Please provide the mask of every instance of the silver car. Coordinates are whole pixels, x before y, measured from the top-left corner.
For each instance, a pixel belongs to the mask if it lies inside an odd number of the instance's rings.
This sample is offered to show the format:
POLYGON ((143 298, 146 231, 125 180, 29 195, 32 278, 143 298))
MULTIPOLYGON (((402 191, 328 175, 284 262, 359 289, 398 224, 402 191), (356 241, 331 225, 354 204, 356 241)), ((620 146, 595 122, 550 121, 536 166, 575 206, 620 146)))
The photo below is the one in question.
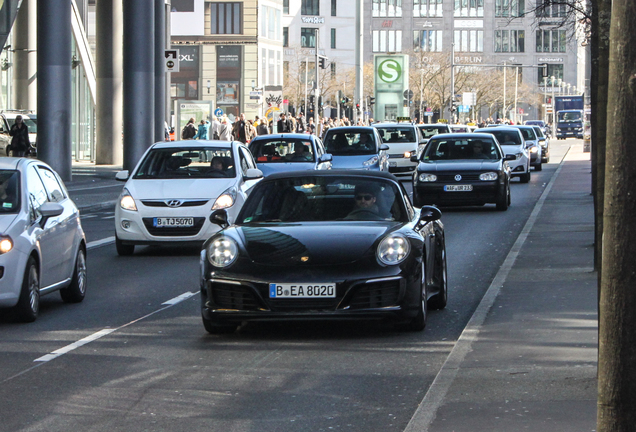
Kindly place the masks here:
POLYGON ((79 211, 71 199, 60 177, 45 163, 33 159, 1 157, 0 162, 0 308, 13 308, 17 319, 24 322, 33 322, 39 314, 40 296, 59 290, 63 301, 72 303, 81 302, 84 298, 87 286, 86 241, 80 220, 79 211))
POLYGON ((516 159, 507 161, 513 177, 519 177, 521 183, 527 183, 531 180, 530 161, 530 155, 529 150, 526 146, 523 136, 520 129, 506 125, 505 126, 481 128, 476 130, 474 133, 485 133, 494 135, 506 155, 514 155, 516 159))
POLYGON ((334 169, 359 169, 375 171, 389 171, 389 158, 387 152, 390 147, 386 144, 382 143, 378 130, 372 127, 352 126, 330 128, 325 135, 325 141, 326 151, 332 155, 332 163, 334 169))

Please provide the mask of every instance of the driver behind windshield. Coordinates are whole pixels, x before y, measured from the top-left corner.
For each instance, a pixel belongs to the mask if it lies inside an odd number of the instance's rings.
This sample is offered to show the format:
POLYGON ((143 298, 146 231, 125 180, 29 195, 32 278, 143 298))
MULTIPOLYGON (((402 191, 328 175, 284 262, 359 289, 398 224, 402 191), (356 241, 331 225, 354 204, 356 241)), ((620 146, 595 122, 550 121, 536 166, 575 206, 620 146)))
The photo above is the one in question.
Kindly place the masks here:
POLYGON ((382 219, 379 208, 377 204, 377 192, 375 186, 365 183, 364 184, 360 184, 355 187, 355 208, 344 218, 348 220, 375 220, 382 219))

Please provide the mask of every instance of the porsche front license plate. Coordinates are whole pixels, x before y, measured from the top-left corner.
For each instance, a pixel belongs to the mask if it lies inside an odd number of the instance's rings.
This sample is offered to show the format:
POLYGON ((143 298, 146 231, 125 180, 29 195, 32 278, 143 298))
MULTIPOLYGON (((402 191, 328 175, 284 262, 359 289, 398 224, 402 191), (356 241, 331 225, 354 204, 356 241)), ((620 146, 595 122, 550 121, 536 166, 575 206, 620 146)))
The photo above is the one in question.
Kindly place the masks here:
POLYGON ((269 298, 335 298, 335 283, 305 284, 300 283, 296 284, 283 284, 269 283, 269 298))
POLYGON ((153 219, 153 226, 159 228, 164 228, 162 227, 171 228, 177 228, 190 227, 194 226, 194 218, 190 217, 182 217, 178 218, 172 217, 159 217, 153 219))
POLYGON ((445 185, 444 188, 445 191, 472 191, 473 189, 472 185, 445 185))

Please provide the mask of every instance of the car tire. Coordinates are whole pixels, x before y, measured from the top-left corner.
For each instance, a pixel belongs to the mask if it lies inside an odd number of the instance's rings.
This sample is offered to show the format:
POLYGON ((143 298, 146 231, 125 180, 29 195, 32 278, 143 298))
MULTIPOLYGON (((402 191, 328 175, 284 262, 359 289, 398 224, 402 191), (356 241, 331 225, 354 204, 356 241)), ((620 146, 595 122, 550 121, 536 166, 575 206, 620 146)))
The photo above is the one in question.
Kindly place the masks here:
POLYGON ((511 200, 510 197, 510 190, 509 186, 507 186, 504 191, 505 193, 500 195, 497 199, 496 204, 496 209, 499 211, 505 211, 507 210, 511 200))
POLYGON ((530 181, 531 177, 531 172, 528 170, 527 172, 520 176, 520 182, 523 183, 527 183, 530 181))
POLYGON ((17 319, 22 322, 34 322, 39 314, 40 302, 39 272, 37 262, 31 255, 27 261, 27 262, 20 295, 17 305, 16 304, 17 319))
POLYGON ((447 265, 445 245, 445 240, 441 234, 442 233, 437 233, 436 243, 436 256, 435 263, 437 275, 435 279, 435 287, 438 292, 428 300, 427 305, 428 309, 439 310, 446 308, 448 297, 447 270, 447 265), (440 236, 442 240, 437 240, 440 236))
POLYGON ((77 254, 72 279, 69 286, 60 290, 60 294, 63 301, 67 303, 78 303, 83 301, 85 296, 87 285, 87 278, 86 255, 83 247, 79 247, 77 254))
POLYGON ((542 171, 542 163, 540 163, 534 166, 535 171, 542 171))
POLYGON ((117 237, 116 236, 115 241, 116 248, 118 255, 123 256, 130 256, 134 254, 135 245, 129 245, 123 244, 123 242, 117 237))
POLYGON ((423 260, 422 265, 421 289, 420 293, 421 299, 417 314, 406 326, 406 330, 415 332, 416 331, 421 331, 425 328, 427 319, 428 311, 427 290, 425 274, 425 263, 423 260))
POLYGON ((214 323, 210 320, 202 316, 202 319, 205 330, 210 334, 230 334, 235 332, 239 325, 233 324, 220 324, 214 323))

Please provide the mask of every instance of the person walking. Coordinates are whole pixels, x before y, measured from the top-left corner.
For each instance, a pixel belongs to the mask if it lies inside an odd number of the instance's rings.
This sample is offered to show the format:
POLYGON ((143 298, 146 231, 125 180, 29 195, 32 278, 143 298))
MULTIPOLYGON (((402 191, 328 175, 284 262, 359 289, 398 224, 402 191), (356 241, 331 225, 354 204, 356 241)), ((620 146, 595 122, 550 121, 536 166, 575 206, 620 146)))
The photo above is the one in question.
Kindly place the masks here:
POLYGON ((277 133, 288 133, 292 132, 290 120, 286 119, 286 115, 284 112, 280 114, 280 118, 277 123, 277 133))
POLYGON ((257 131, 257 135, 265 135, 269 134, 268 124, 267 123, 267 119, 265 118, 261 119, 257 116, 256 115, 256 119, 258 123, 256 127, 257 131))
POLYGON ((198 127, 197 133, 194 137, 193 139, 205 140, 209 140, 209 136, 210 122, 206 120, 201 120, 201 121, 198 127))
POLYGON ((190 118, 188 122, 184 127, 181 134, 181 138, 185 140, 189 139, 193 139, 196 134, 197 134, 197 130, 195 126, 194 127, 195 118, 190 118))
POLYGON ((228 124, 228 120, 226 116, 223 116, 221 123, 219 127, 219 140, 226 141, 232 141, 232 130, 228 124))
POLYGON ((300 113, 299 114, 297 120, 296 132, 299 133, 304 133, 306 132, 306 128, 304 116, 302 112, 300 113))
POLYGON ((249 142, 253 138, 251 125, 247 121, 244 113, 241 113, 239 119, 234 122, 232 129, 232 134, 234 139, 239 141, 245 144, 249 142))
POLYGON ((11 127, 9 133, 12 137, 10 146, 14 157, 23 157, 26 155, 29 145, 29 135, 28 128, 26 124, 24 124, 23 119, 21 115, 17 115, 14 123, 11 127))
POLYGON ((309 122, 307 126, 307 132, 310 134, 315 135, 316 133, 316 129, 315 125, 313 121, 313 117, 309 117, 309 122))
POLYGON ((219 132, 220 124, 219 120, 218 119, 215 115, 212 115, 212 122, 211 120, 208 134, 209 132, 209 138, 213 140, 219 140, 220 138, 219 132))

